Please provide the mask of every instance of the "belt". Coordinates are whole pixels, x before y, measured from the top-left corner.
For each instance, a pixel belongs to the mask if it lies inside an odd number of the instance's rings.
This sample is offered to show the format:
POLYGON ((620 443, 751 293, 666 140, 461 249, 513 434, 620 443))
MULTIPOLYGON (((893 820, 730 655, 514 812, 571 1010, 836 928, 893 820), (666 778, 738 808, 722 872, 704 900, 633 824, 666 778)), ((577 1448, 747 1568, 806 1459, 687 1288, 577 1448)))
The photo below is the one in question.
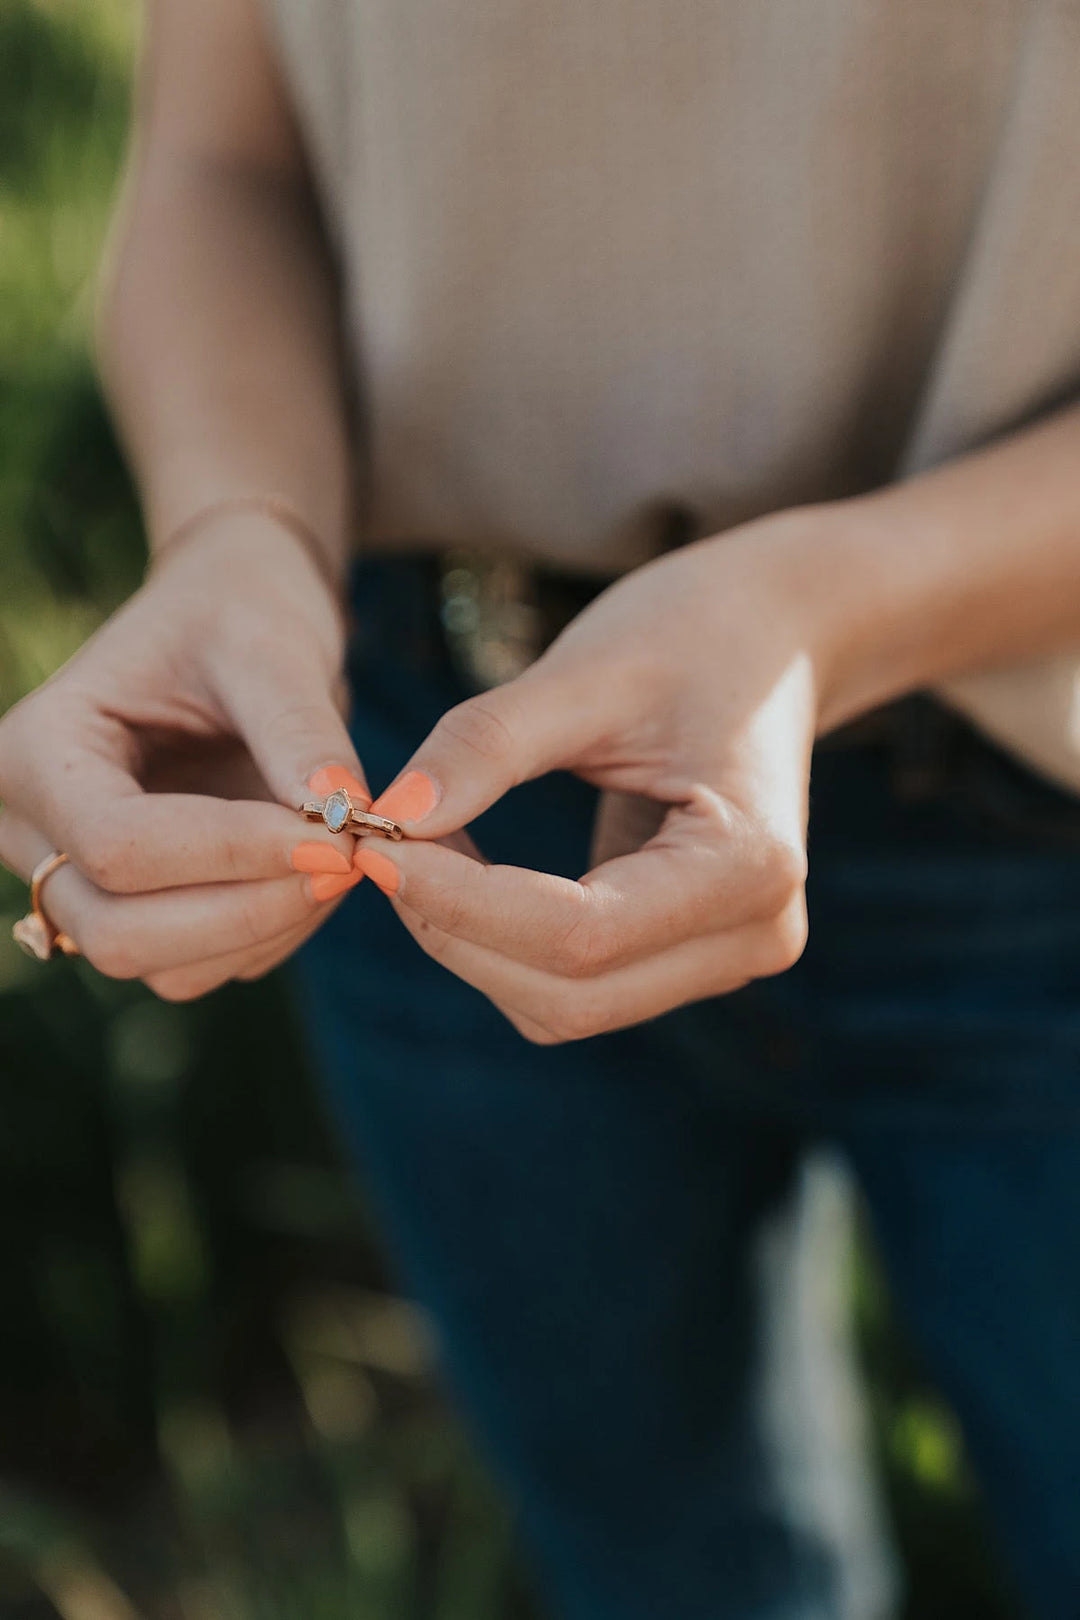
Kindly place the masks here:
POLYGON ((480 691, 518 675, 533 662, 575 617, 613 581, 610 575, 578 575, 510 557, 461 550, 427 558, 427 565, 436 572, 440 625, 453 661, 469 685, 480 691))
MULTIPOLYGON (((985 825, 1054 845, 1080 848, 1080 798, 1035 774, 934 698, 919 694, 897 699, 840 728, 818 744, 822 750, 867 750, 879 754, 895 798, 906 803, 952 802, 985 825)), ((428 583, 445 649, 464 682, 476 692, 518 676, 610 582, 612 577, 571 574, 539 564, 472 551, 455 551, 416 559, 428 583)))

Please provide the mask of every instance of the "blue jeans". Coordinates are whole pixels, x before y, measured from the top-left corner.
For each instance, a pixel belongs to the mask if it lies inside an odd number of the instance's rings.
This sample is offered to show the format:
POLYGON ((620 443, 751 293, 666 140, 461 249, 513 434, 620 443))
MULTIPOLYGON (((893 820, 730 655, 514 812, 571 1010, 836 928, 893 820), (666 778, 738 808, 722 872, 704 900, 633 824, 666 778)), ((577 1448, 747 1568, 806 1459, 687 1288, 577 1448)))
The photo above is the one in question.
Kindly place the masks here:
MULTIPOLYGON (((302 955, 302 986, 314 1043, 344 1138, 362 1166, 407 1285, 435 1317, 449 1378, 514 1499, 559 1613, 571 1620, 863 1620, 890 1612, 887 1562, 877 1551, 873 1489, 862 1467, 836 1255, 845 1209, 818 1157, 826 1145, 850 1166, 867 1204, 898 1305, 935 1378, 954 1406, 1018 1581, 1037 1616, 1062 1620, 1080 1611, 1080 847, 946 800, 900 803, 880 749, 821 751, 813 773, 809 949, 789 974, 625 1032, 558 1049, 528 1046, 482 997, 424 957, 372 884, 362 884, 302 955)), ((422 571, 403 561, 358 570, 355 740, 375 790, 386 784, 441 713, 465 694, 442 646, 422 571)), ((594 794, 577 779, 554 775, 515 791, 479 823, 478 840, 492 858, 575 875, 585 868, 594 794)), ((1068 801, 1015 771, 1013 788, 1056 811, 1068 801)))

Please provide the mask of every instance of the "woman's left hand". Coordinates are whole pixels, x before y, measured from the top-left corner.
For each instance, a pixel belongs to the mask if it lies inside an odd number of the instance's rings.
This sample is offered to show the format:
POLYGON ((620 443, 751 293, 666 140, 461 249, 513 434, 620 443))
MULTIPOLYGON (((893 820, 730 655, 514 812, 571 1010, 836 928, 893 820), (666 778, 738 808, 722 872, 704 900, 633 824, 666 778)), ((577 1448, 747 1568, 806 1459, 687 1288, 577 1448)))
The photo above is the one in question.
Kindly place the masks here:
POLYGON ((793 965, 806 943, 806 824, 811 748, 822 721, 843 638, 842 586, 824 563, 822 546, 830 531, 859 521, 853 504, 792 511, 671 554, 626 577, 604 592, 525 674, 448 712, 374 809, 404 822, 410 839, 391 846, 361 840, 355 861, 390 897, 404 924, 429 954, 488 996, 526 1037, 544 1044, 582 1038, 646 1020, 685 1002, 728 992, 793 965), (578 882, 526 869, 484 864, 453 837, 514 785, 553 769, 571 770, 606 792, 598 833, 601 856, 618 846, 634 816, 611 815, 612 795, 652 801, 652 829, 637 848, 606 857, 578 882))

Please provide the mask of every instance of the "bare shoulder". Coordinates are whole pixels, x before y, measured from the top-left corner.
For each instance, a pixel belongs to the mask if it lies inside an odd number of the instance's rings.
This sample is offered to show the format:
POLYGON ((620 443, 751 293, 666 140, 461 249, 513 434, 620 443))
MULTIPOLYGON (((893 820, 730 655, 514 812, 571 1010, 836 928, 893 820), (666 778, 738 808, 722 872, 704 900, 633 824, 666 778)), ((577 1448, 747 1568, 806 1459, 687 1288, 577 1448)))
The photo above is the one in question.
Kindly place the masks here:
POLYGON ((140 74, 137 121, 142 137, 157 148, 172 149, 185 155, 258 167, 299 178, 304 164, 288 95, 278 67, 263 0, 153 0, 147 9, 147 27, 140 74))

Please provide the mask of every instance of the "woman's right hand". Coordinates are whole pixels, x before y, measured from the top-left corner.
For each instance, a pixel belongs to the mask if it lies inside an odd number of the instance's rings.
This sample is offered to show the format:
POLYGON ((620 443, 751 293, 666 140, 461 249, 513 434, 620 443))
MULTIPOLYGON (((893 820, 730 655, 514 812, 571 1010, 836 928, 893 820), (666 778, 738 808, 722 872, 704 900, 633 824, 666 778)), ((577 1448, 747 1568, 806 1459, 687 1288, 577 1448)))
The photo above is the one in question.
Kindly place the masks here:
POLYGON ((113 978, 141 978, 167 999, 193 999, 231 978, 257 978, 292 952, 359 877, 350 864, 354 839, 301 823, 295 808, 306 798, 345 785, 361 800, 371 799, 341 713, 344 626, 333 590, 295 539, 266 516, 233 513, 205 526, 161 560, 141 589, 59 672, 0 720, 0 861, 24 879, 50 850, 63 850, 71 860, 49 879, 44 898, 51 922, 71 936, 92 965, 113 978))

